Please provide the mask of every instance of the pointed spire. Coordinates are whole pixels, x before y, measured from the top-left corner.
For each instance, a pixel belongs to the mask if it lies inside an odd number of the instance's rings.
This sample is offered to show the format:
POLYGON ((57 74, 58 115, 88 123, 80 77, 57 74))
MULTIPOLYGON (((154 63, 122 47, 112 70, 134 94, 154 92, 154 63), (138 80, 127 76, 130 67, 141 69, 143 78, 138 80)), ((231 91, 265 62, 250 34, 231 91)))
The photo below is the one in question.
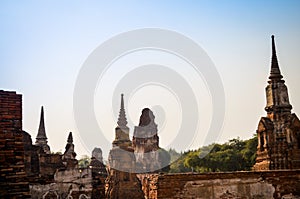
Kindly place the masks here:
POLYGON ((272 35, 272 55, 271 66, 271 70, 268 83, 269 85, 266 87, 267 105, 265 108, 266 112, 267 110, 268 115, 273 115, 272 117, 273 119, 274 113, 280 113, 278 114, 289 112, 291 111, 292 107, 289 102, 288 93, 286 85, 284 83, 286 82, 282 79, 283 77, 280 71, 276 53, 276 49, 275 44, 274 35, 272 35))
POLYGON ((121 94, 121 106, 120 108, 118 121, 117 123, 119 127, 126 127, 127 123, 126 114, 125 115, 124 101, 123 96, 125 95, 121 94))
POLYGON ((37 141, 40 140, 45 140, 45 141, 47 140, 45 128, 44 119, 44 110, 42 105, 41 109, 40 122, 40 124, 39 125, 37 137, 36 136, 37 141))
POLYGON ((45 153, 49 154, 50 152, 50 148, 47 144, 47 138, 45 129, 44 118, 44 110, 42 105, 41 109, 40 124, 39 123, 38 133, 36 139, 36 145, 41 147, 45 153))
POLYGON ((71 143, 73 143, 73 139, 72 132, 70 132, 68 136, 67 143, 73 144, 71 143))
POLYGON ((272 55, 271 66, 271 70, 270 74, 269 79, 274 80, 272 79, 276 80, 274 79, 278 80, 281 80, 283 76, 282 76, 280 71, 278 62, 276 52, 275 42, 274 35, 271 36, 272 40, 272 55))

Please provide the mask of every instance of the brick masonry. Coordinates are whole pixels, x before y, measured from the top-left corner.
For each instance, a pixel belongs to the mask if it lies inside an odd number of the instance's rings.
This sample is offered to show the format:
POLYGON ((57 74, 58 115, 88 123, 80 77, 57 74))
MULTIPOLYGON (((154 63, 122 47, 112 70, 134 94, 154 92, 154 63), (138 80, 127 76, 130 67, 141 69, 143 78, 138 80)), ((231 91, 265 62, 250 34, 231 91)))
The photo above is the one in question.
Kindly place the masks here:
POLYGON ((203 199, 213 199, 217 198, 226 199, 232 198, 239 199, 266 199, 299 198, 300 194, 300 170, 272 170, 274 171, 244 172, 232 172, 218 173, 196 174, 192 173, 172 174, 140 174, 138 176, 142 183, 146 199, 177 199, 181 198, 190 199, 194 198, 203 199))
POLYGON ((0 198, 30 198, 29 191, 29 184, 26 180, 26 176, 24 162, 24 147, 23 143, 22 122, 22 96, 14 92, 0 90, 0 198))

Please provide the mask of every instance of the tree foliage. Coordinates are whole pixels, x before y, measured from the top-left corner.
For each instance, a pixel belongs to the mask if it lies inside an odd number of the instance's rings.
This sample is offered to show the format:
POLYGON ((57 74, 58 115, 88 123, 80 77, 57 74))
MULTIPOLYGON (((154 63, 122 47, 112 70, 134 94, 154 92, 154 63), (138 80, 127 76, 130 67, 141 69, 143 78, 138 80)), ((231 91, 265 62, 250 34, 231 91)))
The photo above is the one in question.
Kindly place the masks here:
POLYGON ((223 144, 214 144, 207 146, 202 147, 197 150, 188 151, 182 154, 176 153, 175 149, 169 150, 171 157, 171 162, 174 155, 178 155, 177 160, 173 161, 170 167, 170 172, 176 173, 181 172, 209 172, 230 171, 234 171, 251 170, 251 169, 255 162, 256 155, 257 141, 257 137, 254 137, 248 140, 243 141, 238 138, 230 140, 223 144))
POLYGON ((84 154, 81 158, 81 159, 78 160, 78 164, 79 168, 87 168, 89 165, 91 160, 89 156, 85 155, 84 154))

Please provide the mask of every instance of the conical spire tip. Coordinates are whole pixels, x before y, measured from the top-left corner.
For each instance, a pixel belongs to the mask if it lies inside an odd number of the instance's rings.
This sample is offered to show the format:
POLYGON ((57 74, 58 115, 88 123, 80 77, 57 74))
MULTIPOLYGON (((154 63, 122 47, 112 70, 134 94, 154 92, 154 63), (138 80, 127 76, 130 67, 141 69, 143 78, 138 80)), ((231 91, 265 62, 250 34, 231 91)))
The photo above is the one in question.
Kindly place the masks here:
POLYGON ((73 139, 72 132, 69 132, 69 133, 67 141, 69 143, 73 143, 73 139))
POLYGON ((124 103, 124 97, 123 99, 124 94, 122 92, 121 97, 121 103, 119 115, 118 121, 117 123, 119 127, 125 127, 127 125, 127 121, 125 112, 124 103))
POLYGON ((39 127, 38 129, 38 133, 36 138, 39 139, 47 140, 46 131, 45 131, 44 116, 44 111, 43 106, 41 106, 40 121, 39 127))
POLYGON ((276 53, 275 40, 275 36, 273 35, 271 35, 272 45, 272 51, 271 66, 271 70, 270 74, 269 79, 273 79, 280 80, 282 77, 279 67, 279 66, 276 53))

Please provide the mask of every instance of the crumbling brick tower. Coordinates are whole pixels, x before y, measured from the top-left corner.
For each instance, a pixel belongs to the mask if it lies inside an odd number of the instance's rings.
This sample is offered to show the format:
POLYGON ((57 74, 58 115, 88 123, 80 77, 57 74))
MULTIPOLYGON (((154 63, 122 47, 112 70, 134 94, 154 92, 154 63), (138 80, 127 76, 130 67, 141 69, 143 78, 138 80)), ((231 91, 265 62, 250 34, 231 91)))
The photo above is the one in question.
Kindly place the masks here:
POLYGON ((140 117, 139 126, 135 126, 133 137, 133 145, 134 151, 136 158, 136 164, 137 170, 141 173, 158 171, 161 167, 161 163, 159 155, 159 138, 157 132, 157 124, 155 124, 154 119, 155 118, 153 112, 148 108, 144 108, 140 117))
POLYGON ((29 189, 29 185, 26 181, 26 175, 24 165, 24 147, 23 143, 22 122, 22 96, 15 92, 11 92, 0 90, 0 198, 30 198, 29 189))
POLYGON ((255 170, 264 170, 287 169, 300 169, 300 122, 296 114, 292 113, 291 112, 292 107, 289 101, 288 91, 280 71, 276 53, 274 37, 272 35, 272 55, 271 70, 267 87, 266 88, 266 92, 267 104, 265 108, 268 117, 262 117, 259 123, 257 131, 258 141, 257 154, 256 163, 253 168, 255 170))

